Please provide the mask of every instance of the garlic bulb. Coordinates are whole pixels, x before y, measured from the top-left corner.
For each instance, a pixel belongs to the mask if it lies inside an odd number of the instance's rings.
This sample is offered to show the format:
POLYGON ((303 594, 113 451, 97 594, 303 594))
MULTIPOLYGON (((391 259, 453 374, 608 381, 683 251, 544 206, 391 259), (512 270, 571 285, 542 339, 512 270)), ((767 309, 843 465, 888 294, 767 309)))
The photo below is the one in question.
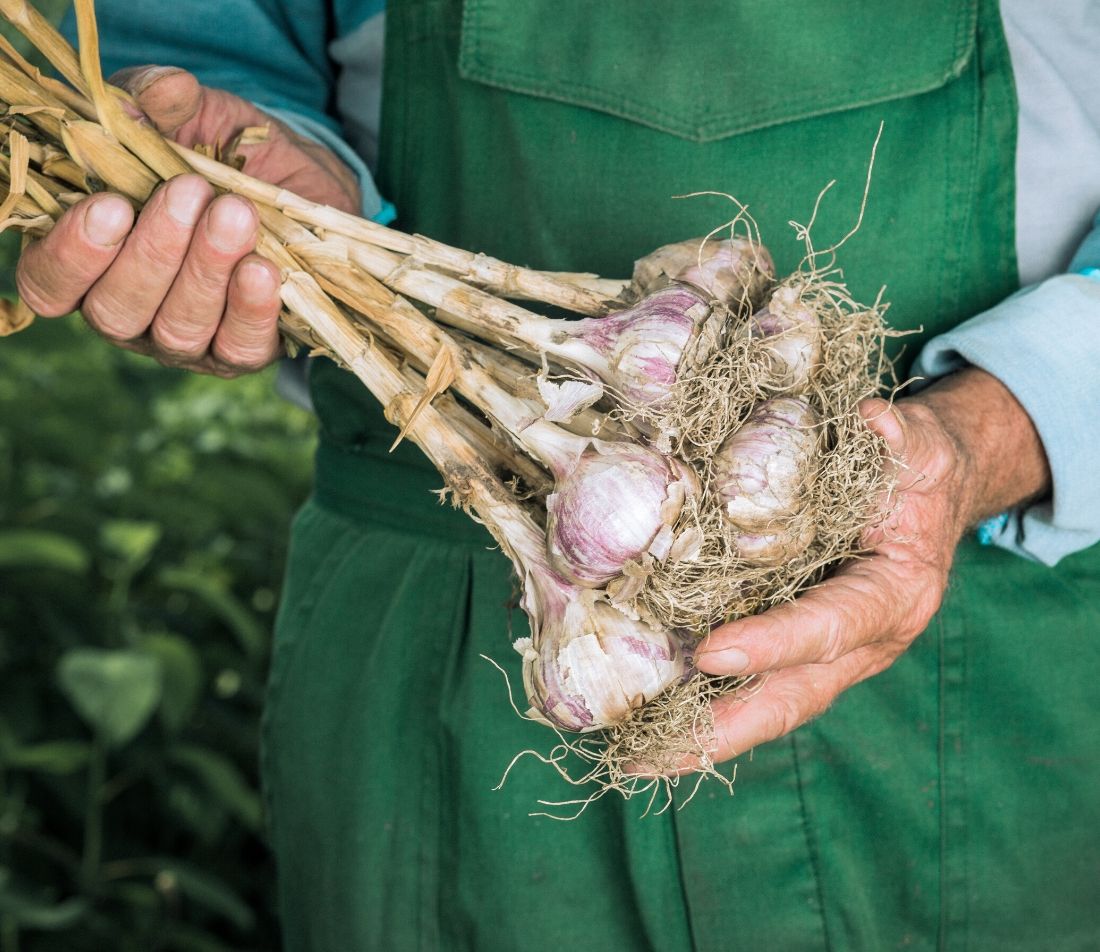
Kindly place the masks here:
POLYGON ((722 315, 716 314, 701 292, 684 286, 672 286, 651 294, 633 306, 602 318, 589 318, 572 323, 561 330, 556 354, 589 367, 628 404, 649 407, 658 406, 666 399, 685 365, 692 366, 711 352, 718 342, 716 327, 724 321, 722 315))
POLYGON ((733 531, 735 546, 745 559, 765 564, 792 557, 805 549, 814 538, 806 520, 797 518, 802 512, 811 482, 820 438, 817 414, 805 399, 794 397, 778 397, 761 403, 744 424, 723 443, 715 457, 712 487, 721 505, 726 522, 733 531))
POLYGON ((646 553, 663 560, 672 546, 672 530, 688 495, 698 490, 693 474, 679 462, 635 444, 602 443, 597 441, 578 458, 571 471, 559 479, 556 491, 547 497, 547 533, 551 562, 557 571, 583 586, 599 586, 620 575, 627 563, 640 560, 646 553))
POLYGON ((531 639, 518 639, 515 648, 522 654, 524 683, 533 718, 566 731, 587 732, 615 725, 683 677, 686 669, 685 653, 678 637, 627 617, 591 591, 573 589, 551 573, 541 571, 527 576, 529 601, 539 603, 531 618, 538 619, 538 629, 531 639))
POLYGON ((770 369, 769 389, 778 392, 795 393, 803 391, 822 360, 822 333, 819 319, 814 311, 801 302, 798 286, 782 286, 773 293, 767 305, 750 317, 749 327, 752 338, 761 342, 762 349, 769 359, 770 369))
POLYGON ((688 284, 702 291, 708 297, 736 311, 744 304, 752 304, 770 283, 774 274, 774 266, 769 252, 761 245, 743 238, 728 239, 691 239, 663 246, 635 263, 632 285, 634 291, 640 297, 663 288, 674 282, 688 284))

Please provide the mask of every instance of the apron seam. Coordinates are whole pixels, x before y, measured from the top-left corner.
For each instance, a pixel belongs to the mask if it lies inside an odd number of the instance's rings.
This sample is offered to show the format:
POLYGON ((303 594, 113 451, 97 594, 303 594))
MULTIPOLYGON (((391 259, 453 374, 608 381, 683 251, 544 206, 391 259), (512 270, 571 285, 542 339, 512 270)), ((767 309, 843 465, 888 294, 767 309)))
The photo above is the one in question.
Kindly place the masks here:
POLYGON ((968 947, 968 850, 966 838, 966 791, 968 782, 964 722, 967 670, 967 622, 956 600, 954 632, 944 621, 942 613, 936 617, 942 636, 942 651, 941 655, 942 689, 941 733, 943 756, 941 772, 942 783, 941 850, 941 931, 939 945, 940 952, 964 952, 968 947))
MULTIPOLYGON (((283 641, 273 646, 270 670, 266 684, 260 726, 259 766, 262 786, 262 801, 265 807, 267 836, 273 843, 275 838, 276 818, 271 784, 266 780, 272 768, 270 750, 271 721, 274 716, 274 700, 283 679, 282 666, 277 663, 298 641, 298 633, 331 584, 337 567, 356 551, 361 540, 348 544, 348 538, 356 529, 355 525, 345 524, 326 555, 313 569, 301 600, 285 622, 277 622, 277 629, 287 625, 295 634, 290 643, 283 641), (279 648, 279 659, 274 652, 279 648)), ((303 516, 309 513, 310 509, 304 509, 303 516)))
MULTIPOLYGON (((423 925, 420 946, 421 952, 442 948, 442 924, 444 920, 443 898, 441 884, 444 841, 444 810, 431 811, 431 804, 444 802, 442 770, 450 744, 450 733, 445 726, 444 711, 451 702, 456 682, 456 672, 459 667, 459 656, 472 631, 473 623, 473 593, 475 581, 475 567, 470 552, 460 551, 453 554, 460 560, 462 574, 457 586, 460 597, 456 599, 447 627, 440 625, 440 631, 460 632, 459 644, 451 644, 446 665, 439 678, 440 689, 435 710, 439 726, 434 747, 434 765, 429 762, 427 775, 433 777, 437 787, 432 800, 424 791, 421 804, 422 822, 434 815, 435 875, 434 904, 436 946, 429 946, 423 925)), ((424 901, 420 904, 426 918, 428 902, 424 901)))
POLYGON ((683 807, 678 807, 669 812, 670 822, 676 847, 676 875, 684 910, 684 921, 686 928, 690 952, 700 952, 696 936, 691 898, 684 875, 683 852, 679 820, 679 810, 683 807))
POLYGON ((789 734, 795 783, 798 800, 801 825, 806 845, 821 925, 823 944, 823 952, 832 952, 834 946, 831 939, 826 909, 823 880, 818 852, 809 821, 807 802, 799 752, 798 730, 789 734))

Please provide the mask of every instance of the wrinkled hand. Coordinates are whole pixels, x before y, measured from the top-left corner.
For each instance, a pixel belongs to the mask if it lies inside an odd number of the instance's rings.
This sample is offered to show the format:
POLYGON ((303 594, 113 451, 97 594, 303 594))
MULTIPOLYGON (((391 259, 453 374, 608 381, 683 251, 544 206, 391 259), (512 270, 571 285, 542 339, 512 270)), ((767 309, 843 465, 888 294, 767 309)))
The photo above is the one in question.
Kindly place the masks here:
POLYGON ((844 690, 888 668, 925 628, 942 601, 955 548, 968 524, 1042 490, 1049 478, 1038 437, 1019 405, 992 376, 970 369, 921 396, 899 401, 892 407, 880 400, 867 400, 860 408, 870 427, 885 439, 899 464, 897 494, 883 504, 888 517, 864 536, 870 556, 847 564, 832 577, 790 603, 717 628, 706 638, 696 659, 699 669, 715 675, 765 674, 761 686, 745 698, 727 697, 715 702, 716 762, 724 761, 789 732, 825 711, 844 690), (994 452, 1018 452, 1015 463, 1002 465, 997 480, 988 476, 994 452), (993 424, 976 422, 973 414, 996 414, 999 406, 1005 411, 993 424), (1019 447, 1008 444, 1009 435, 1018 441, 1019 447))
MULTIPOLYGON (((160 186, 135 220, 131 205, 120 196, 107 193, 89 197, 68 210, 46 237, 27 247, 17 267, 18 292, 33 311, 44 317, 60 316, 80 307, 91 328, 115 344, 151 356, 165 364, 228 377, 262 368, 278 356, 279 269, 255 253, 259 221, 252 203, 234 195, 215 196, 214 189, 198 175, 182 175, 160 186)), ((326 148, 300 137, 244 100, 225 92, 200 86, 191 74, 171 67, 138 67, 112 76, 112 82, 131 92, 144 115, 165 135, 185 145, 226 143, 246 126, 269 125, 268 141, 242 148, 246 173, 284 187, 305 197, 349 211, 358 209, 358 187, 352 172, 326 148)))

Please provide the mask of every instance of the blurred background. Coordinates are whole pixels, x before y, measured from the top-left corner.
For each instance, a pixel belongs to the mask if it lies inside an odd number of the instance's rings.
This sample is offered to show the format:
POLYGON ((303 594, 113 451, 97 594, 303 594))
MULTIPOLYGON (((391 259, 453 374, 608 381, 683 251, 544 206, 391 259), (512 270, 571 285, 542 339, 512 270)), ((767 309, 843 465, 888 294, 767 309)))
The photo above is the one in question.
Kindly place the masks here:
MULTIPOLYGON (((0 339, 0 952, 172 950, 191 952, 277 949, 272 863, 265 847, 257 766, 260 708, 290 518, 308 491, 313 420, 275 395, 271 373, 226 382, 173 371, 105 345, 74 317, 35 323, 20 334, 0 339)), ((0 237, 0 292, 11 295, 18 236, 0 237)), ((58 21, 68 0, 33 0, 58 21)))

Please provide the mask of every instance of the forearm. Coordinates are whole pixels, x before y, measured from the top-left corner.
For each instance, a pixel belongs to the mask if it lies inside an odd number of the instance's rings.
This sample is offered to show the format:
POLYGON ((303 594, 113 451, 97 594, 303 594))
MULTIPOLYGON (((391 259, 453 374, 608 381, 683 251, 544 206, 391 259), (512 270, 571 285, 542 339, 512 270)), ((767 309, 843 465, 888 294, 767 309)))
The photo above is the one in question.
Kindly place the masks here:
POLYGON ((1033 421, 1006 386, 988 372, 975 368, 966 368, 942 379, 907 402, 923 405, 933 412, 947 435, 956 445, 957 463, 955 480, 961 528, 974 525, 988 517, 1044 496, 1050 492, 1051 474, 1045 451, 1033 421))

